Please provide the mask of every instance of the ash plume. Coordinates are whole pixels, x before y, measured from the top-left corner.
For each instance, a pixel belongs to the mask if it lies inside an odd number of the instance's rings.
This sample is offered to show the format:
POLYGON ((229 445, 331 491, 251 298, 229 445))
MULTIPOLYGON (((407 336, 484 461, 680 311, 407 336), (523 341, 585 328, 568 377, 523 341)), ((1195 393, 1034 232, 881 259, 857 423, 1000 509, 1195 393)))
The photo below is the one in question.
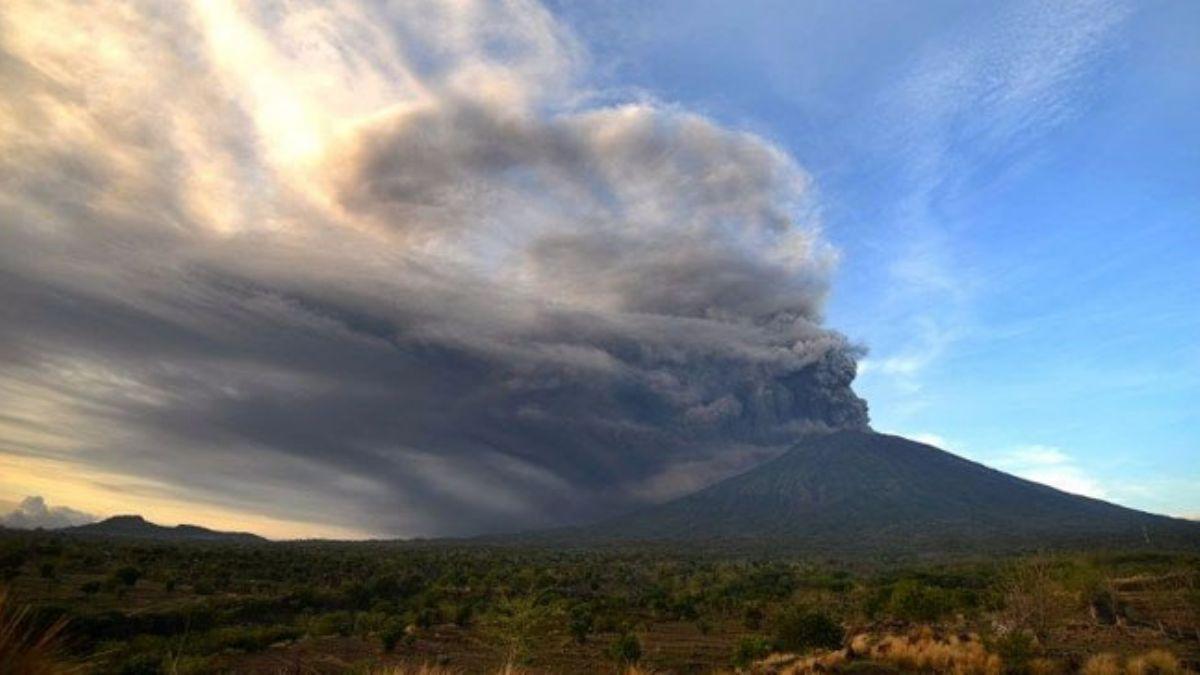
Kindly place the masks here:
POLYGON ((809 179, 792 158, 762 139, 672 107, 646 102, 591 106, 579 80, 584 61, 570 35, 539 5, 522 3, 423 8, 293 3, 255 14, 215 13, 211 5, 118 13, 105 7, 17 1, 4 8, 5 24, 30 28, 85 11, 93 37, 130 48, 94 54, 73 42, 3 36, 1 121, 16 132, 0 138, 0 195, 8 224, 0 230, 0 398, 12 412, 0 425, 3 446, 169 487, 178 497, 391 535, 464 534, 575 522, 677 495, 769 457, 802 430, 866 427, 867 406, 851 389, 859 349, 821 323, 835 253, 822 239, 809 179), (444 22, 447 42, 432 45, 418 28, 422 21, 444 22), (38 433, 50 416, 69 432, 38 433), (219 39, 232 30, 245 37, 236 47, 219 39))

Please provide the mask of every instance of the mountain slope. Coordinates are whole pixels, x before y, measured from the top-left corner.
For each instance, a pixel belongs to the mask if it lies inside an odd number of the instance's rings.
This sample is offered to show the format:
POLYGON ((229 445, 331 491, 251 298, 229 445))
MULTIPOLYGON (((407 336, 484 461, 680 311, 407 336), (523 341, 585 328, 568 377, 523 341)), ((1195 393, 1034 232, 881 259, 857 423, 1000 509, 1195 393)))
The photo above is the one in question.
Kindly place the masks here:
POLYGON ((682 498, 593 525, 562 532, 558 535, 579 542, 646 540, 687 541, 764 540, 820 549, 917 549, 924 550, 989 549, 1086 543, 1090 545, 1200 545, 1200 524, 1158 516, 1067 493, 1003 473, 926 445, 895 436, 865 431, 844 431, 805 437, 786 453, 749 471, 682 498))
POLYGON ((137 515, 123 515, 113 517, 94 523, 61 529, 57 531, 68 534, 102 537, 135 538, 169 541, 199 541, 241 543, 255 543, 268 541, 251 533, 217 531, 194 525, 184 524, 172 527, 163 526, 152 523, 137 515))

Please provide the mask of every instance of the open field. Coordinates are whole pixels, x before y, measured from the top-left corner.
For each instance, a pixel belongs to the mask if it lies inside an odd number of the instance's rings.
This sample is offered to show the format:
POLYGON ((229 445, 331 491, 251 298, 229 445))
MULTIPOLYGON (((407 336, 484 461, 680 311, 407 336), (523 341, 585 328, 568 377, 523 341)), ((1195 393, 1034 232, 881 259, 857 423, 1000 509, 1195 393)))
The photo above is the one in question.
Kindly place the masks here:
POLYGON ((936 561, 772 559, 635 550, 559 552, 445 544, 311 543, 233 545, 113 540, 8 532, 0 540, 0 565, 11 608, 28 606, 30 622, 46 626, 65 617, 61 657, 88 672, 139 673, 230 672, 279 673, 371 672, 386 667, 435 665, 461 672, 494 672, 509 663, 529 672, 612 672, 634 663, 645 671, 689 673, 726 672, 751 666, 768 673, 804 662, 800 655, 762 662, 769 653, 826 654, 847 645, 967 635, 1012 672, 1053 663, 1060 673, 1080 670, 1094 654, 1110 652, 1124 658, 1164 649, 1194 669, 1200 661, 1200 556, 1188 553, 1118 552, 936 561))

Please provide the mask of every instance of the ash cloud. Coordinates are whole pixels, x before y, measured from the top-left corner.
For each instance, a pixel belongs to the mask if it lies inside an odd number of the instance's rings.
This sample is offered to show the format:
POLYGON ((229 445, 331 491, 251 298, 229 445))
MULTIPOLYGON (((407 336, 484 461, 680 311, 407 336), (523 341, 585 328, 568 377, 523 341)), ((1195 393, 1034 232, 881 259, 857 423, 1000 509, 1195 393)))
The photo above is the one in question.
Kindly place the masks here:
POLYGON ((858 349, 822 324, 821 311, 835 254, 822 240, 808 178, 792 159, 766 141, 681 110, 645 101, 596 107, 579 81, 585 66, 568 33, 536 4, 438 6, 442 44, 421 43, 416 10, 356 3, 266 6, 252 16, 201 7, 116 13, 97 6, 15 2, 2 11, 23 33, 3 35, 1 119, 17 132, 0 140, 0 194, 8 222, 0 234, 0 399, 11 411, 0 424, 4 450, 41 455, 156 482, 187 498, 388 534, 465 534, 580 521, 676 495, 771 456, 802 430, 866 426, 867 405, 851 391, 858 349), (90 34, 39 41, 37 27, 63 23, 90 34), (124 47, 91 54, 86 40, 124 47), (161 55, 148 64, 133 47, 161 55))

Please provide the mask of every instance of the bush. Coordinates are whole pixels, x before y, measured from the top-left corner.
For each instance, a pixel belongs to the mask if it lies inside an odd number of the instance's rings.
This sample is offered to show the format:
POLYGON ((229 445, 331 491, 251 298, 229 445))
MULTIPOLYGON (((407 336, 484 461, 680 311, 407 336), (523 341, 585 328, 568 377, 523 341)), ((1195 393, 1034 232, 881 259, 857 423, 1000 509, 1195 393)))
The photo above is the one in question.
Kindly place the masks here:
POLYGON ((801 651, 817 648, 835 649, 841 646, 844 639, 844 631, 840 625, 825 613, 814 611, 805 611, 799 608, 792 608, 782 613, 777 619, 775 629, 777 648, 786 651, 801 651))
POLYGON ((996 653, 1004 662, 1009 670, 1013 672, 1025 672, 1029 663, 1036 655, 1038 650, 1036 638, 1030 633, 1020 630, 1015 630, 994 641, 992 647, 996 653))
POLYGON ((142 575, 140 570, 131 566, 126 566, 118 569, 113 573, 113 579, 122 585, 128 587, 133 587, 142 575))
POLYGON ((578 644, 584 644, 594 628, 595 619, 591 607, 583 604, 573 606, 570 612, 569 626, 569 632, 578 644))
POLYGON ((743 614, 743 625, 750 630, 757 630, 761 628, 765 617, 762 609, 756 605, 749 605, 745 607, 743 614))
POLYGON ((767 639, 757 636, 748 636, 742 638, 737 645, 733 654, 732 663, 736 668, 743 669, 748 667, 754 662, 766 657, 771 651, 771 644, 767 639))
POLYGON ((630 633, 625 633, 614 640, 609 649, 610 656, 621 665, 634 665, 639 661, 642 655, 642 649, 641 644, 637 637, 630 633))
POLYGON ((391 653, 403 641, 406 636, 405 624, 399 620, 393 619, 386 624, 380 635, 382 646, 385 652, 391 653))
POLYGON ((951 611, 956 604, 952 592, 939 588, 925 585, 913 580, 904 580, 893 588, 888 604, 888 609, 895 617, 911 621, 924 622, 935 621, 951 611))

